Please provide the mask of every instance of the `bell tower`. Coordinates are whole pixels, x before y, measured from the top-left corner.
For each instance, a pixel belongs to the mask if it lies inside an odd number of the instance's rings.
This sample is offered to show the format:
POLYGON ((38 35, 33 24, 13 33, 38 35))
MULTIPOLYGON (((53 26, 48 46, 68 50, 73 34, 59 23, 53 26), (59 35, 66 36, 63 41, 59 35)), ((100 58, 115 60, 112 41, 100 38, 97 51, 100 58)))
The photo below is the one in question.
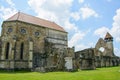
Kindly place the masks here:
POLYGON ((105 37, 104 40, 106 43, 106 56, 114 56, 114 51, 113 42, 113 38, 109 32, 107 32, 105 37))

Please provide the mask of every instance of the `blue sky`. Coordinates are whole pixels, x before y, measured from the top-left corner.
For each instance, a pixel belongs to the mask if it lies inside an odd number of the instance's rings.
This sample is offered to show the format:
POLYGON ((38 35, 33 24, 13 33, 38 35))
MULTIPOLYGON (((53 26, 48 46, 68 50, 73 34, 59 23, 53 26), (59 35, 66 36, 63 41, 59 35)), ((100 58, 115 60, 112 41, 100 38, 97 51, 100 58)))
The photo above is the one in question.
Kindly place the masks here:
MULTIPOLYGON (((76 51, 81 50, 86 48, 95 47, 95 45, 100 37, 103 39, 106 33, 106 32, 110 32, 110 33, 114 38, 114 51, 117 56, 120 56, 120 0, 0 0, 0 25, 3 23, 1 22, 8 18, 14 14, 19 11, 35 16, 45 19, 55 22, 61 26, 69 33, 68 36, 68 43, 69 47, 75 46, 75 49, 76 51)), ((0 29, 1 31, 1 27, 0 29)))

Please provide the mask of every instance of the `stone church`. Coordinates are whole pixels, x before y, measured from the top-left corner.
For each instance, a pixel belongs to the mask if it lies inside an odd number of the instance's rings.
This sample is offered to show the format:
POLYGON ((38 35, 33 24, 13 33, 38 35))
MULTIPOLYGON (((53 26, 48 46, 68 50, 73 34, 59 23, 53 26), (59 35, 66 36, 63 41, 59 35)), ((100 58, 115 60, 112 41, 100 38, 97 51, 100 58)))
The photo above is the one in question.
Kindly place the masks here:
POLYGON ((120 61, 119 60, 120 58, 114 55, 113 44, 113 38, 108 32, 106 35, 104 39, 100 38, 97 43, 95 47, 96 48, 91 48, 75 52, 74 46, 73 48, 69 48, 68 45, 68 33, 60 26, 53 22, 35 17, 21 12, 19 12, 9 18, 3 22, 2 26, 2 30, 0 38, 0 69, 15 70, 26 70, 39 71, 44 72, 49 71, 64 70, 71 71, 79 69, 96 69, 96 67, 103 67, 114 66, 118 66, 120 61))
MULTIPOLYGON (((20 12, 17 13, 3 22, 2 26, 2 30, 0 40, 0 69, 30 69, 39 71, 52 70, 56 69, 60 70, 64 69, 65 61, 65 57, 69 57, 67 58, 68 60, 70 56, 70 59, 74 58, 74 48, 68 48, 67 42, 68 44, 67 35, 68 33, 60 26, 53 22, 47 21, 49 20, 44 20, 30 15, 20 12)), ((73 65, 72 66, 73 68, 73 65)))

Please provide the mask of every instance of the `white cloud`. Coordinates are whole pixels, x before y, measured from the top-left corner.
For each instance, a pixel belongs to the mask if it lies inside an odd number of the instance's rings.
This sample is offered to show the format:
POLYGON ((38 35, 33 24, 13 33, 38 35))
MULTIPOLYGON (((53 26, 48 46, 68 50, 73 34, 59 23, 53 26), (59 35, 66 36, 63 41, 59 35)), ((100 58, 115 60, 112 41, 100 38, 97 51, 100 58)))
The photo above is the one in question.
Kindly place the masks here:
MULTIPOLYGON (((85 45, 83 46, 81 44, 78 44, 84 38, 89 31, 89 30, 88 31, 85 31, 84 32, 79 30, 75 25, 76 25, 67 21, 65 24, 66 24, 66 26, 70 26, 66 28, 71 32, 73 29, 74 33, 70 40, 68 40, 68 46, 71 47, 75 46, 75 50, 81 50, 81 49, 85 49, 86 47, 89 47, 85 45), (79 48, 78 47, 79 46, 79 48)), ((89 45, 89 46, 91 46, 89 45)))
POLYGON ((107 32, 111 31, 106 27, 102 26, 104 27, 98 28, 98 29, 94 31, 94 34, 103 38, 105 36, 106 32, 107 32))
POLYGON ((99 17, 98 13, 94 10, 88 6, 87 5, 85 6, 80 8, 79 11, 73 12, 71 13, 71 17, 76 21, 80 20, 81 19, 86 19, 91 17, 95 17, 95 18, 99 17))
POLYGON ((11 0, 6 0, 7 3, 12 7, 16 6, 15 5, 11 0))
MULTIPOLYGON (((120 21, 119 23, 120 19, 120 8, 116 10, 116 14, 113 18, 112 28, 108 29, 107 27, 102 27, 96 30, 95 30, 94 34, 100 36, 100 37, 103 36, 101 37, 105 36, 105 34, 107 31, 111 33, 115 40, 119 45, 120 41, 120 21)), ((119 56, 120 54, 120 48, 114 48, 114 51, 117 56, 119 56)))
MULTIPOLYGON (((75 25, 75 24, 66 23, 69 25, 67 26, 72 26, 68 28, 71 28, 69 29, 75 30, 75 33, 72 37, 68 42, 68 46, 70 47, 74 46, 78 46, 76 48, 76 50, 80 49, 79 50, 87 48, 91 46, 92 45, 84 45, 84 46, 80 44, 77 43, 81 41, 79 40, 82 40, 86 35, 89 31, 89 30, 85 32, 80 31, 75 25)), ((79 11, 75 12, 72 12, 71 15, 72 18, 77 21, 82 18, 82 19, 86 19, 90 17, 98 17, 98 15, 94 10, 87 6, 80 8, 79 11)))
MULTIPOLYGON (((86 19, 92 16, 94 17, 98 17, 98 14, 92 9, 87 6, 85 7, 80 8, 80 10, 76 12, 71 12, 70 9, 73 3, 73 0, 56 0, 58 1, 54 0, 48 0, 50 1, 44 0, 29 0, 28 3, 31 9, 37 13, 37 16, 45 19, 53 21, 62 26, 64 26, 64 22, 71 20, 69 19, 72 18, 77 21, 80 19, 81 16, 83 19, 86 19)), ((81 0, 81 2, 83 1, 85 0, 81 0)))
POLYGON ((73 12, 72 14, 71 12, 71 17, 76 21, 78 21, 80 19, 80 15, 79 12, 73 12))
POLYGON ((4 20, 10 17, 17 12, 17 11, 14 6, 15 4, 10 0, 6 0, 6 2, 11 6, 8 7, 0 6, 0 18, 2 18, 4 20))
POLYGON ((85 1, 83 0, 77 0, 80 2, 78 3, 83 3, 85 1))
MULTIPOLYGON (((84 38, 85 35, 86 37, 87 32, 84 32, 78 29, 78 27, 74 24, 76 23, 71 23, 70 20, 71 18, 77 21, 80 19, 81 19, 81 17, 84 19, 86 19, 92 16, 95 17, 99 16, 98 15, 94 10, 88 7, 83 7, 78 10, 80 11, 75 12, 71 12, 70 9, 71 8, 73 4, 73 0, 29 0, 28 2, 29 6, 37 15, 37 16, 42 18, 45 19, 56 22, 58 24, 64 27, 64 30, 65 28, 68 32, 73 33, 75 33, 70 35, 72 35, 70 40, 68 42, 68 46, 70 47, 79 45, 78 44, 78 42, 84 38)), ((84 2, 84 0, 79 1, 82 2, 84 2)))
POLYGON ((2 6, 0 6, 0 17, 5 20, 6 19, 10 17, 17 12, 15 9, 10 8, 6 8, 2 6))
POLYGON ((78 31, 80 32, 76 32, 68 42, 68 46, 71 47, 72 47, 77 45, 77 41, 78 43, 82 38, 83 40, 83 38, 85 35, 85 33, 78 31))
POLYGON ((56 0, 58 1, 54 0, 48 0, 50 1, 46 0, 29 0, 28 3, 32 10, 33 10, 37 13, 38 17, 39 17, 49 20, 54 21, 58 24, 62 26, 64 26, 65 29, 69 32, 74 32, 73 36, 71 38, 68 42, 69 47, 71 47, 75 45, 80 41, 78 40, 81 40, 85 35, 83 32, 79 30, 75 24, 70 22, 70 19, 71 17, 75 19, 75 20, 79 20, 80 17, 79 14, 70 12, 70 9, 72 5, 73 0, 56 0))
POLYGON ((113 18, 114 21, 112 25, 114 26, 111 28, 111 32, 114 37, 115 37, 116 41, 120 42, 120 7, 118 10, 117 8, 116 14, 113 18))
POLYGON ((120 57, 120 49, 118 48, 114 48, 114 52, 117 54, 115 55, 120 57))
POLYGON ((76 50, 77 51, 78 51, 88 48, 87 46, 83 44, 80 44, 75 46, 76 50))
POLYGON ((93 16, 94 17, 98 17, 98 14, 92 9, 87 6, 88 7, 84 7, 80 8, 81 17, 84 19, 86 19, 93 16))
POLYGON ((78 29, 74 23, 70 23, 69 19, 68 21, 67 19, 64 23, 64 28, 69 31, 73 31, 77 32, 78 30, 78 29))
POLYGON ((35 11, 36 14, 37 12, 38 17, 39 17, 49 20, 54 21, 58 24, 64 26, 63 21, 64 23, 67 19, 68 21, 68 19, 70 15, 69 8, 71 7, 73 0, 29 0, 28 3, 31 9, 35 11))
POLYGON ((78 51, 88 48, 93 48, 94 47, 94 43, 90 43, 86 44, 81 43, 79 44, 78 44, 75 46, 76 50, 74 51, 78 51))
POLYGON ((102 27, 95 30, 94 34, 100 36, 101 37, 105 36, 106 31, 107 32, 110 32, 113 36, 116 41, 119 42, 120 42, 120 21, 119 23, 120 19, 120 9, 117 9, 116 11, 116 15, 113 17, 113 21, 114 20, 112 24, 112 28, 110 29, 109 29, 106 27, 102 27))

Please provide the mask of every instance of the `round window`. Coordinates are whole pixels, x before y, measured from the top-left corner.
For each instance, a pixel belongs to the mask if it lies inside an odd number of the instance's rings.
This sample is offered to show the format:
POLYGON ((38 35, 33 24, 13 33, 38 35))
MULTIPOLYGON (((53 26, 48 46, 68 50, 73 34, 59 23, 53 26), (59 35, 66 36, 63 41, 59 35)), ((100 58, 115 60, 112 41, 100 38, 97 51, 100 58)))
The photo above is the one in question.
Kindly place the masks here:
POLYGON ((12 28, 8 28, 8 32, 12 32, 12 28))
POLYGON ((35 32, 35 36, 39 36, 41 34, 39 32, 35 32))
POLYGON ((21 29, 21 33, 26 33, 26 30, 25 29, 21 29))

